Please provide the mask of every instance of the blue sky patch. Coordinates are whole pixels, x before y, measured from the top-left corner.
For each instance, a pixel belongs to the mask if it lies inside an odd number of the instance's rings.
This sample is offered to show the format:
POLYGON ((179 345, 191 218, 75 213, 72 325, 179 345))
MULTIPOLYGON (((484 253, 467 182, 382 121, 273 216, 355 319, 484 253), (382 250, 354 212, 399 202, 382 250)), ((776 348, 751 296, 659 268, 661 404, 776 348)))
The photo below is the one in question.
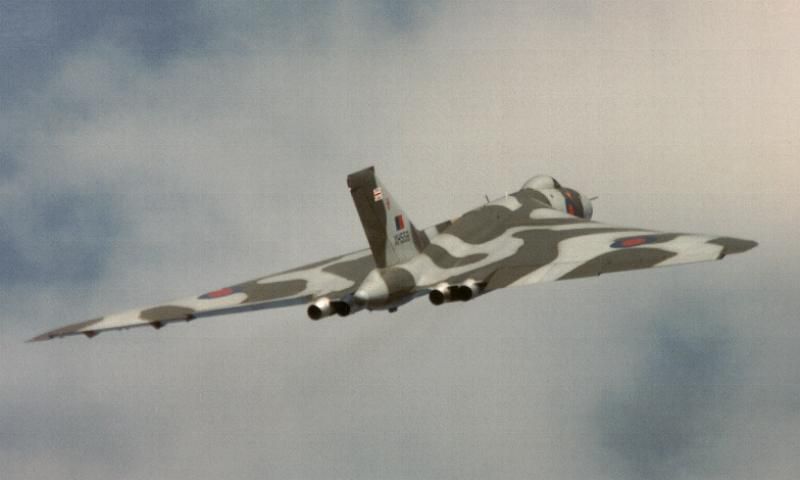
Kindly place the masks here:
POLYGON ((6 209, 0 218, 0 223, 4 227, 0 232, 0 287, 29 283, 44 285, 92 281, 99 277, 119 228, 115 220, 113 203, 105 194, 86 194, 71 192, 32 197, 28 205, 19 209, 6 209))

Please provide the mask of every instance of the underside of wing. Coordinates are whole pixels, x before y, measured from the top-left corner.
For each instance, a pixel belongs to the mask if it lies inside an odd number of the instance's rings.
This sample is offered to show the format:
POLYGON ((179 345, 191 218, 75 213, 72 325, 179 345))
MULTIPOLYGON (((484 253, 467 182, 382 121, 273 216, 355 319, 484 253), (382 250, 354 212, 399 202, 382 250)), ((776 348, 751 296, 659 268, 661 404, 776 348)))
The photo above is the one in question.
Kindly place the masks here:
POLYGON ((591 221, 556 211, 530 194, 520 192, 466 214, 433 240, 416 267, 418 285, 430 287, 442 283, 456 285, 466 282, 479 282, 485 291, 512 286, 593 276, 608 273, 722 259, 727 254, 744 252, 754 247, 756 242, 728 237, 662 232, 626 227, 618 227, 591 221))
POLYGON ((368 249, 318 262, 291 270, 212 291, 199 296, 174 301, 148 308, 131 310, 65 326, 35 337, 30 341, 38 341, 71 335, 83 334, 90 338, 103 331, 148 326, 160 328, 169 323, 189 321, 200 318, 225 314, 305 304, 318 297, 329 296, 337 298, 351 293, 374 267, 374 261, 368 249))
POLYGON ((550 253, 548 258, 543 258, 540 254, 532 255, 529 249, 523 249, 516 257, 497 265, 487 284, 487 290, 545 282, 597 276, 603 274, 716 260, 723 259, 726 255, 747 251, 757 244, 748 240, 692 234, 657 232, 643 230, 604 228, 596 224, 597 228, 574 230, 572 236, 534 234, 523 232, 516 234, 522 241, 536 246, 536 250, 550 253))

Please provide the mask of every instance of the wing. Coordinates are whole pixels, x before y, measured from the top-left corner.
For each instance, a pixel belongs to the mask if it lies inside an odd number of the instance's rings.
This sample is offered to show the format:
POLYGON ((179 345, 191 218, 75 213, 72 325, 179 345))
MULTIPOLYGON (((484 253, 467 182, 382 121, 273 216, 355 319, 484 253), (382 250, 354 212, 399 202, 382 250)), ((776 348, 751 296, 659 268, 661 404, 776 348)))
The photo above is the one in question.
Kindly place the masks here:
POLYGON ((425 265, 417 270, 417 285, 428 287, 441 283, 458 284, 470 280, 480 282, 486 291, 512 286, 593 276, 609 273, 722 259, 727 254, 744 252, 756 246, 756 242, 727 237, 655 231, 628 227, 618 227, 590 221, 559 212, 540 202, 522 195, 515 194, 464 215, 433 240, 425 252, 425 265))
POLYGON ((103 331, 148 326, 159 328, 169 323, 232 313, 304 304, 315 298, 326 296, 341 298, 354 290, 374 267, 374 260, 367 249, 332 258, 284 272, 223 288, 195 297, 179 300, 148 308, 131 310, 65 326, 45 333, 29 341, 38 341, 71 335, 83 334, 90 338, 103 331))

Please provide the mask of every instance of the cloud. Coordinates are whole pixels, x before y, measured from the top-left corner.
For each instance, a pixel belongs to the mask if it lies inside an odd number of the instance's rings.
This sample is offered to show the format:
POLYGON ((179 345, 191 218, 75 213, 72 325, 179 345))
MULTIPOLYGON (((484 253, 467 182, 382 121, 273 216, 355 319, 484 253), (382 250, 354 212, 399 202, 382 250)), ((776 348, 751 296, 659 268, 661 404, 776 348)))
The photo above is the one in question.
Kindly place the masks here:
POLYGON ((119 409, 92 399, 89 395, 74 392, 64 393, 69 387, 61 384, 61 406, 46 397, 37 399, 31 396, 24 396, 13 401, 3 398, 2 405, 4 413, 1 421, 0 451, 5 459, 5 474, 12 478, 36 477, 43 478, 56 478, 66 471, 81 472, 93 478, 99 478, 104 475, 120 476, 133 470, 136 462, 144 460, 133 456, 132 439, 126 433, 126 422, 122 421, 119 409))
POLYGON ((174 0, 163 2, 147 0, 138 2, 86 0, 75 2, 44 0, 31 2, 13 0, 5 5, 4 14, 0 22, 4 47, 0 53, 0 61, 6 73, 0 86, 0 100, 6 109, 22 100, 26 100, 46 83, 60 69, 63 56, 85 48, 99 38, 113 42, 125 50, 126 54, 136 56, 151 64, 160 64, 178 55, 203 49, 211 34, 209 22, 194 0, 174 0))
POLYGON ((8 179, 12 178, 19 169, 19 165, 9 153, 5 152, 0 152, 0 182, 5 183, 8 179))
POLYGON ((40 194, 23 202, 4 205, 0 219, 1 223, 14 227, 0 232, 0 248, 4 252, 0 257, 0 285, 8 286, 22 284, 30 285, 60 283, 83 283, 97 280, 102 272, 102 260, 107 257, 109 249, 119 228, 114 223, 113 210, 102 201, 102 195, 84 195, 74 192, 52 193, 40 192, 40 194))
POLYGON ((87 478, 342 477, 618 478, 624 476, 758 477, 744 473, 789 472, 792 462, 782 445, 792 445, 797 415, 790 388, 800 360, 784 339, 794 336, 792 279, 798 273, 793 241, 798 145, 795 131, 800 73, 789 54, 798 43, 794 10, 778 5, 679 2, 674 7, 626 2, 505 2, 501 8, 473 2, 254 2, 237 6, 215 2, 102 6, 92 1, 65 13, 60 5, 38 4, 29 33, 16 31, 13 59, 21 62, 36 38, 50 46, 53 57, 35 57, 13 80, 11 107, 0 116, 1 305, 0 423, 0 463, 14 465, 10 478, 60 477, 65 470, 87 478), (718 263, 512 290, 436 311, 420 301, 392 315, 373 314, 310 324, 296 309, 103 335, 89 342, 73 339, 33 346, 19 342, 54 325, 196 293, 364 246, 363 235, 344 185, 345 174, 373 163, 418 224, 432 224, 512 189, 536 173, 551 173, 568 185, 600 195, 598 219, 612 223, 727 234, 760 240, 759 250, 718 263), (759 447, 736 441, 750 430, 763 435, 759 447))
POLYGON ((655 331, 650 339, 632 384, 608 387, 596 410, 600 441, 613 458, 608 464, 612 466, 611 476, 629 478, 701 478, 717 475, 713 450, 723 439, 723 425, 744 374, 740 369, 741 362, 728 332, 705 312, 671 307, 668 311, 671 317, 654 319, 652 327, 655 331))

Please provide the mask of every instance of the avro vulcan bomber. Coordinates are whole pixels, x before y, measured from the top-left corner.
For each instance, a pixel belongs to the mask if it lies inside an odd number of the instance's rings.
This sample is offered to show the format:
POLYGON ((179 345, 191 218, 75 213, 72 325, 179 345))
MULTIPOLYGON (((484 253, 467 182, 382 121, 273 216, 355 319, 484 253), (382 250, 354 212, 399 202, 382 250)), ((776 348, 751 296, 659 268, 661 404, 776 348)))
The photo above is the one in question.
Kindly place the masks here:
POLYGON ((601 274, 723 259, 726 255, 744 252, 756 246, 757 242, 728 237, 653 231, 639 228, 617 227, 592 221, 592 200, 548 176, 536 176, 525 183, 519 191, 489 202, 464 214, 459 218, 422 229, 417 228, 370 167, 349 175, 347 182, 370 248, 364 249, 268 276, 211 291, 202 295, 147 308, 130 310, 62 327, 35 337, 33 341, 80 334, 91 338, 103 331, 145 326, 160 328, 168 324, 233 313, 305 304, 308 317, 316 321, 333 315, 346 316, 362 311, 387 310, 391 312, 414 299, 425 295, 434 306, 471 300, 503 288, 553 281, 597 276, 601 274))

